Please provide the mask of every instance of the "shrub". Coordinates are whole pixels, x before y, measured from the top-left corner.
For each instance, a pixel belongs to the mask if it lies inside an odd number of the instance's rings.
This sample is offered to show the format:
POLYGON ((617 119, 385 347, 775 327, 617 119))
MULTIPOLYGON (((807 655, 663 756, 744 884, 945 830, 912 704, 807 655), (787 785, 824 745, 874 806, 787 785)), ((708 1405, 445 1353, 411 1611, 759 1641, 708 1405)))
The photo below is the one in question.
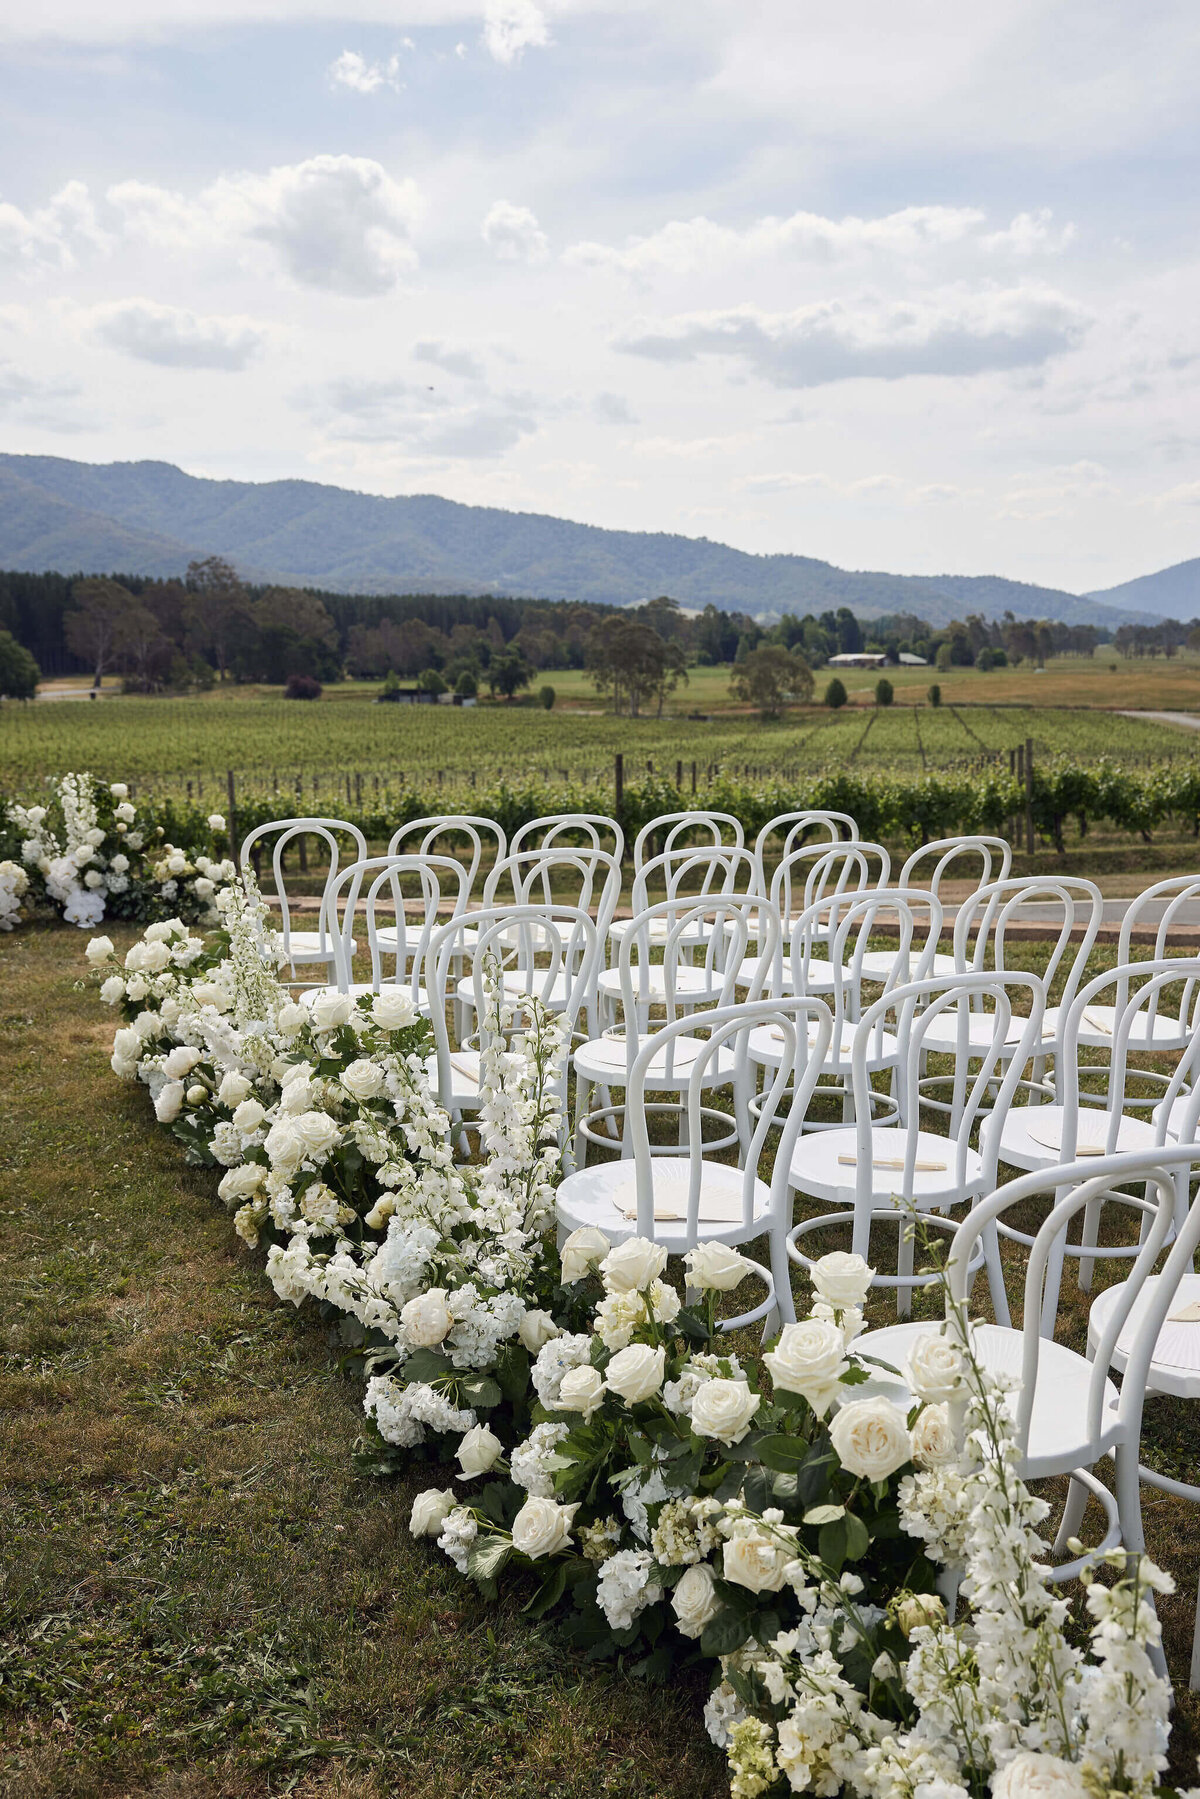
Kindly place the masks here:
POLYGON ((831 709, 839 709, 847 703, 847 693, 844 685, 839 677, 834 677, 827 685, 824 697, 824 704, 831 709))
POLYGON ((936 659, 936 666, 939 672, 948 672, 953 665, 953 653, 950 643, 943 643, 938 649, 936 659))
POLYGON ((888 678, 882 678, 876 683, 875 692, 875 699, 878 707, 889 707, 893 704, 894 696, 894 686, 888 678))
POLYGON ((935 708, 940 706, 942 697, 941 692, 940 685, 934 683, 929 687, 927 695, 930 706, 935 708))
POLYGON ((981 672, 989 672, 996 666, 995 653, 990 647, 985 646, 979 652, 976 658, 976 668, 981 672))
POLYGON ((538 691, 538 700, 543 709, 549 711, 554 707, 556 696, 556 691, 552 685, 547 684, 540 687, 538 691))
POLYGON ((422 691, 430 693, 437 697, 447 692, 447 684, 438 670, 431 667, 421 672, 417 679, 417 687, 422 691))
POLYGON ((320 682, 313 677, 301 674, 290 675, 284 689, 284 699, 315 700, 321 698, 323 690, 320 682))
POLYGON ((458 676, 454 688, 455 694, 462 698, 476 698, 478 693, 478 680, 475 674, 469 669, 463 669, 458 676))

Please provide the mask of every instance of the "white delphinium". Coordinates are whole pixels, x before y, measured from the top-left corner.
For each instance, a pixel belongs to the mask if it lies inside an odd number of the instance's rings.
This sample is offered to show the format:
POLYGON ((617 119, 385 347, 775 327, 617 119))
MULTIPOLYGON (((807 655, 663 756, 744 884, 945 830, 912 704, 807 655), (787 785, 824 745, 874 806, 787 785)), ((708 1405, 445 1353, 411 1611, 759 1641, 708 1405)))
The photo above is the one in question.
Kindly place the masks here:
POLYGON ((240 880, 231 882, 216 895, 216 905, 229 938, 228 965, 235 1012, 239 1020, 266 1019, 275 1016, 288 999, 276 976, 283 959, 281 939, 273 929, 252 869, 245 869, 240 880))

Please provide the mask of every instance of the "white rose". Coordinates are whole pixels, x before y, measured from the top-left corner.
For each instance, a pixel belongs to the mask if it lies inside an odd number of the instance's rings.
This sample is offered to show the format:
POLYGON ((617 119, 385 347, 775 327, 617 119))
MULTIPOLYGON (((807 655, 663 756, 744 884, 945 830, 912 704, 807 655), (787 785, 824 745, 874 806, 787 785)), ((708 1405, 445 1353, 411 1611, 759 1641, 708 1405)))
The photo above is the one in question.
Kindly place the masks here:
POLYGON ((161 1090, 154 1104, 155 1115, 159 1122, 169 1124, 177 1119, 182 1108, 184 1097, 184 1087, 182 1081, 174 1080, 168 1082, 161 1090))
POLYGON ((610 1291, 623 1292, 645 1290, 652 1281, 663 1273, 667 1260, 666 1250, 648 1238, 632 1237, 609 1251, 600 1264, 600 1270, 606 1286, 610 1291))
POLYGON ((659 1391, 663 1379, 665 1364, 665 1349, 661 1346, 653 1349, 647 1345, 634 1343, 617 1352, 611 1359, 605 1372, 605 1385, 631 1405, 643 1402, 659 1391))
POLYGON ((569 1285, 583 1279, 594 1266, 607 1256, 611 1246, 609 1240, 598 1227, 584 1226, 575 1230, 565 1239, 560 1252, 563 1285, 569 1285))
POLYGON ((288 1035, 292 1034, 303 1026, 308 1016, 306 1008, 298 1003, 287 1003, 280 1008, 277 1018, 277 1022, 281 1031, 288 1035))
POLYGON ((533 1560, 558 1552, 566 1547, 570 1539, 570 1530, 578 1505, 563 1506, 550 1499, 531 1496, 516 1515, 512 1527, 513 1546, 533 1560))
POLYGON ((401 1325, 409 1342, 418 1347, 432 1347, 442 1342, 454 1324, 454 1318, 446 1303, 446 1290, 434 1288, 409 1300, 400 1311, 401 1325))
POLYGON ((193 889, 197 897, 203 899, 210 899, 215 891, 215 883, 207 877, 201 876, 196 878, 193 884, 193 889))
POLYGON ((831 1443, 844 1469, 852 1475, 876 1481, 884 1480, 911 1459, 912 1451, 905 1413, 889 1400, 876 1396, 852 1401, 837 1412, 830 1427, 831 1443))
POLYGON ((993 1775, 991 1784, 993 1799, 1086 1799, 1089 1789, 1082 1778, 1079 1766, 1052 1754, 1035 1751, 1022 1751, 993 1775))
POLYGON ((949 1464, 958 1458, 958 1446, 947 1403, 925 1404, 912 1429, 911 1436, 913 1460, 919 1468, 932 1468, 949 1464))
POLYGON ((160 940, 152 940, 141 945, 142 953, 139 966, 142 971, 153 973, 160 973, 170 965, 170 951, 166 943, 160 940))
POLYGON ((233 1113, 233 1122, 238 1131, 245 1135, 256 1131, 265 1116, 265 1109, 258 1100, 249 1097, 238 1104, 233 1113))
POLYGON ((122 801, 114 810, 114 815, 118 822, 117 830, 128 830, 128 826, 134 821, 136 814, 134 806, 127 801, 122 801))
POLYGON ((795 1557, 795 1545, 783 1543, 767 1534, 754 1531, 746 1534, 734 1536, 725 1543, 723 1553, 723 1574, 726 1581, 740 1585, 755 1593, 780 1591, 785 1583, 785 1571, 795 1557))
POLYGON ((531 1355, 536 1355, 544 1344, 560 1334, 559 1328, 549 1314, 543 1310, 534 1310, 524 1313, 518 1328, 518 1335, 522 1344, 531 1355))
POLYGON ((326 1113, 310 1110, 299 1114, 292 1119, 292 1125, 307 1155, 314 1159, 319 1159, 330 1153, 340 1140, 340 1127, 326 1113))
POLYGON ((440 1535, 444 1521, 458 1505, 457 1497, 452 1489, 439 1490, 430 1488, 417 1495, 413 1503, 410 1519, 410 1532, 416 1537, 435 1537, 440 1535))
POLYGON ((103 843, 105 833, 100 827, 92 827, 85 834, 85 841, 94 848, 99 846, 103 843))
POLYGON ((907 1641, 917 1628, 926 1626, 936 1628, 946 1620, 946 1610, 944 1602, 937 1594, 920 1594, 910 1593, 903 1598, 896 1607, 896 1620, 899 1628, 907 1641))
POLYGON ((110 784, 110 795, 115 799, 121 801, 125 800, 128 796, 129 790, 127 784, 118 782, 110 784))
POLYGON ((102 1002, 106 1004, 116 1004, 124 995, 126 990, 125 983, 120 975, 113 975, 104 981, 99 990, 102 1002))
POLYGON ((99 936, 90 940, 85 951, 86 958, 91 964, 96 965, 108 960, 114 954, 114 944, 108 936, 99 936))
POLYGON ((142 974, 136 974, 128 980, 125 989, 128 997, 135 1002, 146 998, 150 992, 150 984, 142 974))
POLYGON ((504 1445, 486 1424, 477 1425, 465 1433, 460 1442, 456 1453, 464 1478, 471 1478, 486 1472, 492 1468, 502 1453, 504 1445))
POLYGON ((225 1074, 217 1090, 217 1097, 222 1104, 231 1108, 235 1108, 252 1093, 252 1083, 243 1073, 231 1071, 225 1074))
POLYGON ((209 1097, 209 1091, 204 1085, 197 1083, 187 1089, 186 1098, 189 1105, 197 1106, 204 1102, 209 1097))
POLYGON ((416 1010, 411 993, 408 988, 395 985, 390 985, 382 988, 372 1001, 371 1014, 376 1024, 382 1029, 389 1032, 407 1027, 413 1022, 416 1010))
POLYGON ((966 1365, 961 1347, 939 1332, 922 1334, 914 1343, 908 1355, 907 1366, 910 1386, 914 1394, 921 1399, 934 1402, 947 1400, 963 1392, 966 1365))
POLYGON ((257 1193, 266 1175, 266 1170, 258 1163, 246 1163, 225 1171, 218 1187, 218 1196, 228 1204, 241 1202, 251 1198, 257 1193))
POLYGON ((174 876, 180 876, 187 872, 189 866, 186 857, 182 852, 174 851, 167 859, 168 872, 174 876))
POLYGON ((303 1157, 304 1148, 294 1128, 293 1120, 286 1116, 277 1119, 268 1131, 265 1141, 266 1150, 272 1165, 286 1177, 294 1173, 303 1157))
POLYGON ((130 865, 128 857, 122 853, 117 853, 110 858, 110 870, 117 874, 123 874, 127 872, 130 865))
POLYGON ((654 1279, 646 1291, 647 1300, 655 1318, 662 1323, 671 1323, 678 1315, 682 1303, 676 1290, 660 1280, 654 1279))
POLYGON ((368 1059, 358 1059, 350 1064, 340 1075, 341 1084, 354 1099, 361 1102, 377 1096, 384 1087, 384 1074, 378 1064, 368 1059))
POLYGON ((677 1627, 682 1635, 693 1639, 698 1637, 722 1608, 715 1596, 715 1575, 708 1563, 699 1563, 688 1568, 673 1590, 671 1602, 677 1619, 677 1627))
POLYGON ((860 1255, 837 1251, 820 1258, 813 1266, 811 1273, 812 1284, 822 1298, 839 1310, 848 1307, 862 1307, 870 1288, 874 1272, 860 1255))
POLYGON ((332 991, 322 991, 310 1006, 310 1014, 314 1027, 319 1030, 330 1030, 343 1025, 348 1021, 354 1009, 350 995, 332 991))
POLYGON ((113 1053, 123 1059, 136 1061, 140 1058, 142 1042, 141 1034, 136 1026, 124 1026, 115 1033, 113 1041, 113 1053))
POLYGON ((604 1401, 604 1379, 599 1370, 587 1363, 569 1370, 563 1376, 559 1386, 559 1394, 553 1409, 581 1412, 586 1421, 604 1401))
POLYGON ((799 1394, 806 1399, 818 1416, 823 1416, 840 1390, 840 1376, 849 1367, 844 1355, 845 1344, 842 1331, 833 1323, 811 1320, 785 1325, 774 1349, 763 1356, 776 1390, 799 1394))
POLYGON ((147 943, 166 943, 175 930, 181 928, 181 924, 179 920, 157 921, 148 926, 144 934, 144 938, 147 943))
POLYGON ((208 827, 214 832, 221 832, 225 830, 226 826, 226 821, 224 816, 219 813, 208 814, 207 821, 208 827))
POLYGON ((202 1059, 202 1052, 190 1046, 180 1044, 168 1054, 164 1062, 164 1072, 172 1079, 180 1079, 188 1074, 202 1059))
POLYGON ((730 1291, 737 1287, 745 1276, 756 1265, 734 1249, 718 1242, 698 1243, 686 1256, 687 1284, 690 1288, 730 1291))
POLYGON ((746 1382, 715 1377, 701 1387, 693 1400, 691 1417, 692 1429, 698 1435, 716 1438, 727 1445, 733 1445, 744 1437, 761 1402, 759 1395, 752 1392, 746 1382))
POLYGON ((192 1000, 198 1007, 210 1006, 220 1009, 226 998, 225 991, 218 982, 211 981, 202 981, 194 984, 191 990, 192 1000))

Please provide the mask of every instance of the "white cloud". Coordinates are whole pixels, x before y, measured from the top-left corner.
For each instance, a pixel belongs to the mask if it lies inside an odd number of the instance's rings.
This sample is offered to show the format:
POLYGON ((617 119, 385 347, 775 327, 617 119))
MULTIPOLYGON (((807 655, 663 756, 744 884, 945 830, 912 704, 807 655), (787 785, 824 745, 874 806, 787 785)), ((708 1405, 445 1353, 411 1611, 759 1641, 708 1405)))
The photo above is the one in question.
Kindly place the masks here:
POLYGON ((1200 506, 1200 479, 1180 484, 1154 497, 1153 504, 1157 510, 1167 510, 1180 506, 1200 506))
POLYGON ((1083 307, 1054 290, 1026 285, 1014 289, 950 290, 911 301, 827 301, 772 315, 749 304, 728 311, 688 314, 617 337, 616 347, 664 363, 679 363, 712 355, 736 359, 765 381, 783 388, 811 387, 856 378, 896 380, 913 375, 966 376, 1039 364, 1079 343, 1090 320, 1083 307))
POLYGON ((544 14, 534 0, 485 0, 482 41, 493 58, 502 65, 510 66, 519 61, 524 50, 531 47, 544 47, 551 42, 544 14))
POLYGON ((500 260, 536 263, 544 261, 548 254, 548 241, 531 209, 498 199, 490 208, 483 222, 481 234, 485 242, 500 260))
POLYGON ((472 382, 483 381, 485 372, 482 362, 472 352, 462 348, 456 348, 438 340, 428 340, 414 343, 413 354, 416 359, 430 364, 453 376, 472 382))
POLYGON ((412 179, 396 180, 375 160, 345 155, 319 155, 297 164, 279 166, 263 174, 247 172, 221 177, 193 199, 140 181, 111 186, 106 196, 130 234, 164 246, 181 249, 259 242, 272 247, 289 276, 301 285, 349 295, 370 296, 387 292, 418 260, 409 235, 424 210, 419 190, 412 179))
POLYGON ((395 446, 415 459, 446 458, 488 459, 500 456, 538 429, 537 406, 530 396, 510 393, 485 394, 460 400, 405 380, 376 381, 351 378, 332 381, 320 389, 299 394, 296 401, 337 441, 395 446))
POLYGON ((400 91, 404 85, 400 80, 400 57, 396 53, 385 61, 370 63, 358 52, 346 50, 330 65, 329 73, 332 84, 363 94, 371 94, 385 87, 400 91))
POLYGON ((765 217, 740 230, 702 217, 672 221, 647 236, 629 238, 622 247, 584 240, 567 248, 562 259, 570 265, 643 277, 658 273, 682 275, 759 257, 786 256, 823 265, 874 256, 913 258, 953 246, 974 245, 987 252, 1024 255, 1059 250, 1072 238, 1072 226, 1054 232, 1050 211, 1019 214, 1006 229, 984 234, 985 213, 974 207, 912 206, 874 218, 849 215, 838 220, 802 210, 785 217, 765 217))
POLYGON ((93 308, 87 333, 98 341, 139 360, 173 368, 241 370, 263 351, 269 334, 267 328, 249 319, 237 317, 199 316, 190 311, 144 299, 131 299, 93 308))
POLYGON ((106 249, 109 240, 98 224, 88 189, 82 181, 69 181, 44 207, 27 213, 12 203, 0 202, 0 258, 12 261, 27 273, 45 269, 68 270, 75 268, 82 253, 106 249))

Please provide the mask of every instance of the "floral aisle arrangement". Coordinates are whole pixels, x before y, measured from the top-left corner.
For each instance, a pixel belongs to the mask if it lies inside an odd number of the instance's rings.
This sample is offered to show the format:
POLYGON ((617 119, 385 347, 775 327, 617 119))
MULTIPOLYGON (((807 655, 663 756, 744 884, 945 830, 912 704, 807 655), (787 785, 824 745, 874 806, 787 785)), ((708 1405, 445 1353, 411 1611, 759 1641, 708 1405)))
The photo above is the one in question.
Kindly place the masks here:
POLYGON ((1070 1631, 1067 1604, 1049 1584, 1037 1528, 1047 1508, 1019 1480, 1005 1392, 977 1363, 965 1318, 919 1340, 903 1375, 913 1403, 903 1410, 881 1388, 879 1368, 855 1351, 872 1272, 858 1256, 832 1254, 816 1265, 808 1316, 784 1327, 761 1357, 729 1334, 728 1296, 770 1283, 765 1270, 721 1243, 699 1243, 675 1270, 655 1243, 578 1229, 558 1248, 552 1233, 564 1033, 532 999, 517 1008, 491 968, 479 1038, 478 1155, 464 1163, 434 1088, 431 1034, 404 987, 296 1002, 278 981, 279 944, 251 877, 215 894, 221 928, 202 938, 180 917, 154 922, 120 962, 106 937, 88 946, 102 999, 123 1014, 113 1045, 113 1071, 147 1086, 157 1116, 193 1161, 212 1167, 240 1238, 266 1253, 266 1271, 279 1297, 337 1320, 366 1377, 360 1466, 383 1475, 421 1461, 439 1464, 438 1482, 416 1497, 409 1523, 491 1596, 507 1578, 525 1582, 530 1616, 554 1615, 579 1650, 658 1674, 681 1662, 713 1667, 705 1727, 728 1755, 734 1799, 795 1791, 889 1799, 1037 1799, 1154 1791, 1165 1765, 1169 1694, 1149 1661, 1158 1628, 1148 1595, 1171 1584, 1141 1556, 1087 1586, 1090 1634, 1070 1631))
POLYGON ((226 822, 219 813, 208 816, 208 850, 188 852, 166 840, 165 829, 140 816, 124 783, 103 784, 88 774, 68 773, 52 783, 48 803, 29 806, 12 801, 5 809, 8 836, 18 855, 0 862, 0 929, 11 930, 21 917, 21 901, 27 899, 56 908, 66 922, 92 929, 106 917, 143 920, 175 914, 190 923, 215 924, 215 896, 235 877, 235 863, 215 853, 225 836, 226 822))

